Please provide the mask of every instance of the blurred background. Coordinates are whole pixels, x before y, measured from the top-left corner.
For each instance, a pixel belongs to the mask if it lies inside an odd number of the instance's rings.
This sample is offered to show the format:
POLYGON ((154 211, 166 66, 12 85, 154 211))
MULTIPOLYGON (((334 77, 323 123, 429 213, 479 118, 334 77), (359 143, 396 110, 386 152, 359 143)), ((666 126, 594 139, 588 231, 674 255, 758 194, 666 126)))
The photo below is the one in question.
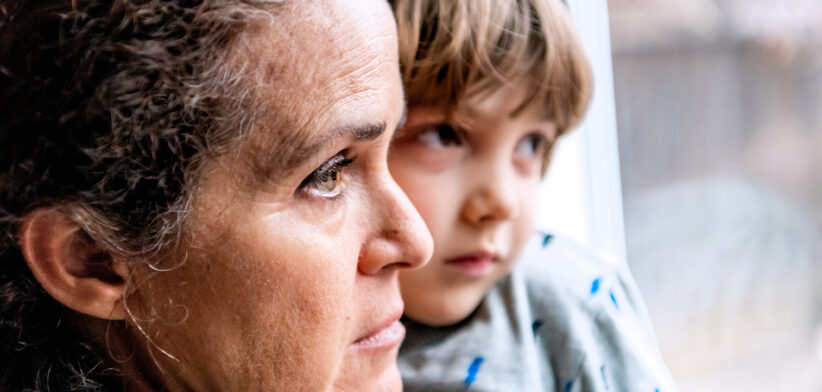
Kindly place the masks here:
POLYGON ((822 0, 607 0, 608 9, 627 260, 645 298, 666 361, 681 391, 822 391, 822 157, 822 0))

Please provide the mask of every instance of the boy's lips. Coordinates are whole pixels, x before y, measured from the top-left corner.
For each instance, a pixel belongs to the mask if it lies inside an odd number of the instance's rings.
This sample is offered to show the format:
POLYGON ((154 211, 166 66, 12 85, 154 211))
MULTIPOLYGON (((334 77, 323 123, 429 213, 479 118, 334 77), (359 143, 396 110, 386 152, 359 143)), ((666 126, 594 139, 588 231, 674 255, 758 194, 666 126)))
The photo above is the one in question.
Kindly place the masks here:
POLYGON ((489 274, 493 268, 493 264, 498 258, 498 253, 494 251, 484 250, 479 251, 451 258, 445 260, 444 264, 454 268, 462 274, 472 277, 480 277, 489 274))

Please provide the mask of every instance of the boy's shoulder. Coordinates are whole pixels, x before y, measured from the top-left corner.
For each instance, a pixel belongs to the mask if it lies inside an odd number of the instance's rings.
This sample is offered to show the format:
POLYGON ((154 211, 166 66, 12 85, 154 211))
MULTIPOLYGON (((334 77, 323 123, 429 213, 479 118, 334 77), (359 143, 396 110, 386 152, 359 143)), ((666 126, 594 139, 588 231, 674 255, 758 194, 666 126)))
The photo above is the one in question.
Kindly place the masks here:
POLYGON ((643 300, 626 264, 614 256, 583 245, 561 235, 539 233, 532 239, 523 252, 516 268, 512 273, 512 279, 519 280, 526 289, 525 298, 533 316, 538 324, 541 319, 548 319, 553 326, 578 336, 578 331, 602 331, 604 326, 620 330, 649 332, 649 338, 654 339, 648 315, 643 300))
POLYGON ((615 257, 585 246, 561 235, 539 234, 527 245, 511 278, 521 281, 526 288, 526 298, 533 322, 533 332, 544 357, 549 358, 551 367, 558 378, 557 385, 570 391, 580 386, 597 389, 609 386, 630 387, 644 387, 652 390, 665 386, 662 390, 675 390, 659 353, 644 304, 626 264, 615 257))
POLYGON ((621 285, 631 280, 630 275, 615 256, 583 245, 565 236, 546 233, 537 233, 529 242, 523 252, 513 273, 521 275, 528 289, 529 299, 539 301, 544 298, 550 298, 566 300, 575 305, 583 305, 602 290, 608 295, 608 287, 616 284, 621 285))
POLYGON ((560 390, 569 391, 592 390, 653 390, 666 384, 667 375, 648 325, 641 325, 645 319, 642 306, 633 306, 630 276, 625 277, 617 260, 580 245, 567 238, 542 234, 531 240, 511 274, 502 279, 488 294, 473 315, 456 325, 439 329, 408 322, 408 335, 400 350, 398 361, 406 391, 464 391, 468 386, 477 391, 520 390, 525 391, 560 390))

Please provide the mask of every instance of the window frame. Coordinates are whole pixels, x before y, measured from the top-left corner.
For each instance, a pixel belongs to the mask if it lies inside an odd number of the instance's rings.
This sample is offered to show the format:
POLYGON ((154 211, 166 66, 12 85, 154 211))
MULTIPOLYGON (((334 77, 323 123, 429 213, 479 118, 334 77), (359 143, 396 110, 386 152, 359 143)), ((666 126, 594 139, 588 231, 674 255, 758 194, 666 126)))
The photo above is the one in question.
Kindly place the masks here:
POLYGON ((594 86, 592 100, 584 119, 576 129, 560 141, 547 177, 539 191, 539 202, 537 224, 541 229, 566 235, 579 242, 614 256, 624 262, 626 258, 625 234, 615 105, 607 0, 567 0, 578 34, 590 61, 594 78, 594 86))

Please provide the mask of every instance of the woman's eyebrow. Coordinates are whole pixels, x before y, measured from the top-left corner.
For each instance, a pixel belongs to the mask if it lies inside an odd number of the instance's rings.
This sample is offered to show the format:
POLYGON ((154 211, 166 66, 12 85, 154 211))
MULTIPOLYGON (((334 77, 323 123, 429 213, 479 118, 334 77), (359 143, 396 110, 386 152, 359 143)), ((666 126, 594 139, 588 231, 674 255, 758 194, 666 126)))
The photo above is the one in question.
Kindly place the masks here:
POLYGON ((350 125, 334 128, 315 139, 307 141, 304 145, 297 148, 292 151, 289 158, 285 160, 284 171, 289 172, 300 166, 306 161, 313 157, 329 145, 342 138, 348 137, 353 141, 366 141, 375 139, 382 135, 386 130, 386 122, 379 122, 377 123, 369 123, 350 125))

